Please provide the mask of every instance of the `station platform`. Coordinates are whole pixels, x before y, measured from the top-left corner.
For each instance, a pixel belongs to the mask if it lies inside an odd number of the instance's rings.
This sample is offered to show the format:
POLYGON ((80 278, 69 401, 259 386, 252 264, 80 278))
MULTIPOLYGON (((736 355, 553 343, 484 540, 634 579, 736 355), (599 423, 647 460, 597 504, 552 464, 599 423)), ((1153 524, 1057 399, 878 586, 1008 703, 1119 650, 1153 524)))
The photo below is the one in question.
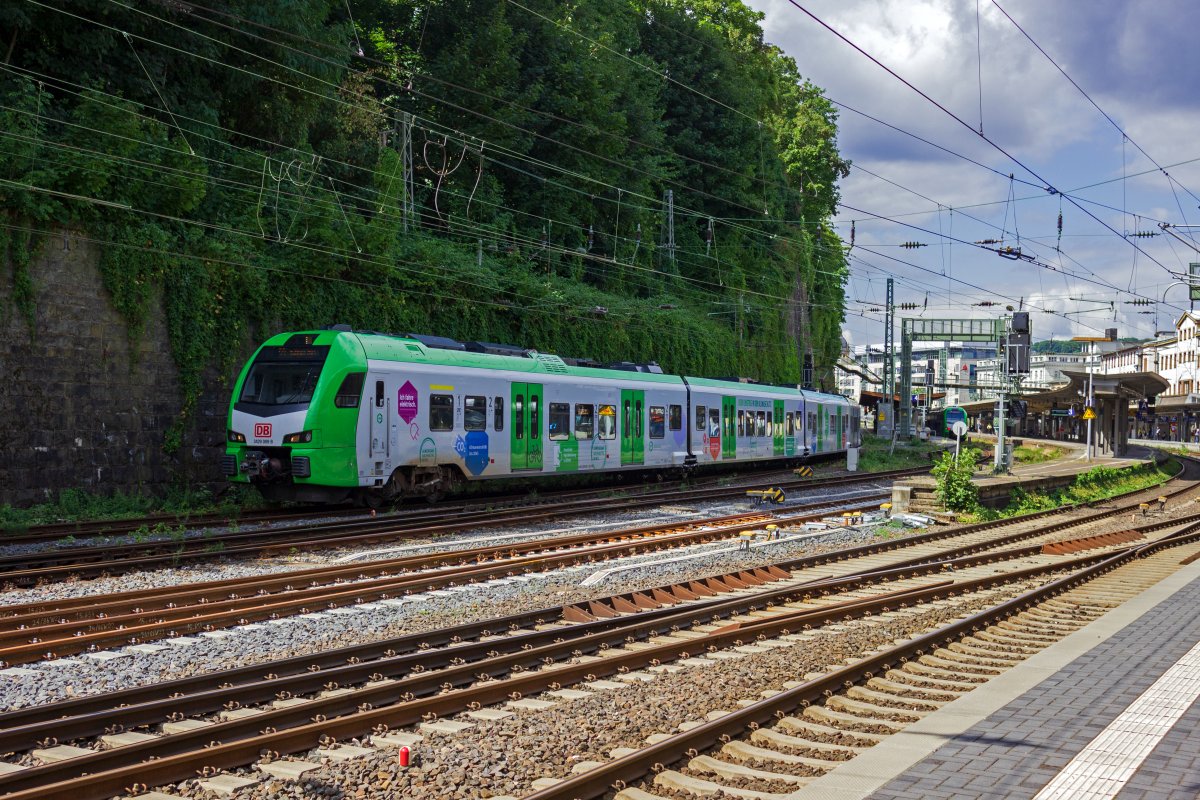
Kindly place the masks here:
POLYGON ((1200 642, 1200 561, 1187 566, 1106 615, 790 795, 788 800, 1001 800, 1179 800, 1200 798, 1200 642))
MULTIPOLYGON (((1129 456, 1115 457, 1107 454, 1093 455, 1092 459, 1087 460, 1084 444, 1019 437, 1028 443, 1049 445, 1068 451, 1058 459, 1031 464, 1018 464, 1007 474, 991 474, 991 461, 981 463, 974 478, 981 504, 995 508, 1004 507, 1010 500, 1012 491, 1019 487, 1027 491, 1051 491, 1069 486, 1076 476, 1097 467, 1118 469, 1146 464, 1156 456, 1153 450, 1142 447, 1131 447, 1129 456)), ((936 499, 937 481, 929 475, 897 481, 893 487, 893 508, 904 511, 930 512, 942 508, 936 499)), ((946 440, 934 439, 936 443, 946 446, 946 440)))

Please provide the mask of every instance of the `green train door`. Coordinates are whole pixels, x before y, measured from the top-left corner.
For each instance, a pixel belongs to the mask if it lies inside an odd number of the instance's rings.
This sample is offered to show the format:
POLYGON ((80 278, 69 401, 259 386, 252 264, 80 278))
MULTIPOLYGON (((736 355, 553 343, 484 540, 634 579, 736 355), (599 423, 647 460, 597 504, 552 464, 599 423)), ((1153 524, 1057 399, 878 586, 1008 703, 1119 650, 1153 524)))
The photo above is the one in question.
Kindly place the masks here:
POLYGON ((737 444, 735 423, 736 409, 736 397, 722 397, 722 417, 723 425, 722 448, 722 459, 736 459, 736 444, 737 444))
POLYGON ((513 415, 510 428, 511 464, 512 470, 541 470, 543 465, 542 453, 541 424, 543 409, 542 385, 530 383, 512 383, 510 407, 513 415))
POLYGON ((643 390, 621 390, 621 465, 639 465, 644 463, 645 441, 645 418, 646 414, 643 390))
POLYGON ((774 456, 779 457, 784 455, 784 401, 776 399, 773 403, 773 452, 774 456))
POLYGON ((824 405, 818 403, 817 408, 817 452, 822 454, 826 450, 825 446, 826 430, 828 426, 827 415, 827 411, 824 405))

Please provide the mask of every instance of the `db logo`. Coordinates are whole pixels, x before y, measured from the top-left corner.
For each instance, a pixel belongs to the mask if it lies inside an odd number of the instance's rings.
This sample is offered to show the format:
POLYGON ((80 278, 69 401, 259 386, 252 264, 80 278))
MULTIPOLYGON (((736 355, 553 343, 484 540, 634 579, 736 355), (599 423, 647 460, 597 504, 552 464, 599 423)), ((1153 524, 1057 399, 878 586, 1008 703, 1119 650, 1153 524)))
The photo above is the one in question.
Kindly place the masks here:
POLYGON ((270 438, 272 434, 272 424, 268 423, 255 423, 254 428, 254 438, 270 438))

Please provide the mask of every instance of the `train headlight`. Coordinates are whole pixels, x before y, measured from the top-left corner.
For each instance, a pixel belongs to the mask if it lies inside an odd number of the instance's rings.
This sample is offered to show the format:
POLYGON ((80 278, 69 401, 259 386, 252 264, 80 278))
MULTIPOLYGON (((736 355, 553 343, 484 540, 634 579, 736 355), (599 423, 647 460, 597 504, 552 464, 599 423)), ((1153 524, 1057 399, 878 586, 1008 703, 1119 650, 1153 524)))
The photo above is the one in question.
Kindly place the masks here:
POLYGON ((312 442, 313 436, 313 432, 311 430, 289 434, 284 437, 283 442, 285 444, 289 444, 308 443, 312 442))
POLYGON ((237 432, 231 429, 227 430, 227 441, 233 443, 246 443, 246 436, 242 433, 237 432))

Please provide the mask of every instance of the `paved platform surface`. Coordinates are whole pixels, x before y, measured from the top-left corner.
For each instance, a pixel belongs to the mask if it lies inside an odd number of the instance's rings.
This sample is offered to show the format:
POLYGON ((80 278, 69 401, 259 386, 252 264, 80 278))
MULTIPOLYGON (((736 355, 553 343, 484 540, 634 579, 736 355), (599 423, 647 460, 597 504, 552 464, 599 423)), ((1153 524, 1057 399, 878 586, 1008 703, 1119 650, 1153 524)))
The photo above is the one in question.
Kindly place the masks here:
POLYGON ((1200 679, 1200 562, 1195 562, 1091 624, 789 796, 790 800, 954 800, 1035 798, 1056 778, 1058 782, 1038 799, 1194 800, 1200 797, 1200 702, 1195 701, 1200 679), (1112 747, 1103 766, 1090 771, 1109 779, 1099 791, 1094 780, 1079 780, 1077 756, 1103 733, 1112 747), (1165 672, 1175 696, 1156 695, 1165 672), (1155 717, 1167 734, 1158 738, 1155 717), (1142 735, 1143 753, 1136 752, 1142 735))

